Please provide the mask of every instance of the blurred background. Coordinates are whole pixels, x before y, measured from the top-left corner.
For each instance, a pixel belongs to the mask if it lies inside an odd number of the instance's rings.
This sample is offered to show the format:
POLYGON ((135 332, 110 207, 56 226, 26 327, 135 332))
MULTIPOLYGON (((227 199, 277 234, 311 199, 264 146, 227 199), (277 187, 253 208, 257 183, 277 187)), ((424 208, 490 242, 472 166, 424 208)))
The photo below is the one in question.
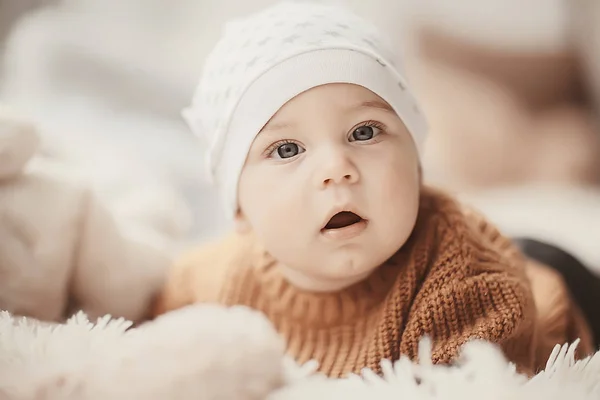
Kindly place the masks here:
MULTIPOLYGON (((600 272, 600 3, 596 0, 459 0, 337 0, 375 22, 388 33, 404 57, 408 74, 430 120, 431 131, 424 160, 425 180, 452 191, 488 214, 507 234, 532 236, 564 246, 600 272)), ((202 148, 184 125, 179 112, 189 102, 205 58, 226 20, 262 8, 274 0, 0 0, 0 101, 34 121, 43 140, 42 151, 70 158, 110 204, 120 204, 114 198, 145 199, 146 212, 153 212, 146 196, 131 195, 152 187, 170 195, 169 202, 156 203, 162 212, 185 229, 181 243, 193 243, 218 234, 227 228, 203 170, 202 148)))

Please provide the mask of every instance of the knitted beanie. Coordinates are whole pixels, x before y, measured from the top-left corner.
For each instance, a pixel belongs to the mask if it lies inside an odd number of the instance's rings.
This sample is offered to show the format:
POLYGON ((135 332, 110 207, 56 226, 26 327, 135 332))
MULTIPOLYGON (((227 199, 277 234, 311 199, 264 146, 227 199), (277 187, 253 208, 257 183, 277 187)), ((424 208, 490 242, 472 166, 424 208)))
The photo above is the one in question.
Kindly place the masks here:
POLYGON ((303 1, 284 0, 257 13, 228 23, 220 40, 207 58, 202 75, 191 105, 181 113, 194 133, 205 140, 208 150, 207 158, 209 174, 218 187, 230 216, 234 216, 238 208, 237 190, 239 177, 253 140, 263 127, 286 102, 308 89, 328 83, 349 83, 362 86, 372 91, 388 103, 403 121, 420 151, 426 131, 426 122, 388 45, 375 27, 347 10, 335 6, 303 1))

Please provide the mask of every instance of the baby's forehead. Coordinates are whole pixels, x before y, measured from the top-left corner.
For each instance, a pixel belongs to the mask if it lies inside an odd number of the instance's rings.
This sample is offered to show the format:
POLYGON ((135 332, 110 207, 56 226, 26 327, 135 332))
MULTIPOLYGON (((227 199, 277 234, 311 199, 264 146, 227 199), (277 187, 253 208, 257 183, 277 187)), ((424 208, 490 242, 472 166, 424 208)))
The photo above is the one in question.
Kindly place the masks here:
POLYGON ((338 116, 339 118, 350 117, 354 114, 360 114, 370 110, 376 110, 396 114, 391 105, 370 90, 358 85, 342 83, 335 83, 315 87, 297 95, 282 106, 272 117, 265 127, 273 128, 308 115, 321 115, 326 114, 330 116, 338 116))

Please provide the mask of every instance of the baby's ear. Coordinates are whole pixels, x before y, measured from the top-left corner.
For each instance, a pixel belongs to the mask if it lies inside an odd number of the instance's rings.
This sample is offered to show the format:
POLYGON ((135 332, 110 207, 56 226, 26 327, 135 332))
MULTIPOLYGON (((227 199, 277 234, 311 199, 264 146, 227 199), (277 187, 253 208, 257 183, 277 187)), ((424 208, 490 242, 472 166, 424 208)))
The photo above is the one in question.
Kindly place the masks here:
POLYGON ((251 229, 251 227, 250 223, 242 211, 238 209, 235 216, 235 227, 236 231, 240 234, 245 234, 250 233, 251 229))

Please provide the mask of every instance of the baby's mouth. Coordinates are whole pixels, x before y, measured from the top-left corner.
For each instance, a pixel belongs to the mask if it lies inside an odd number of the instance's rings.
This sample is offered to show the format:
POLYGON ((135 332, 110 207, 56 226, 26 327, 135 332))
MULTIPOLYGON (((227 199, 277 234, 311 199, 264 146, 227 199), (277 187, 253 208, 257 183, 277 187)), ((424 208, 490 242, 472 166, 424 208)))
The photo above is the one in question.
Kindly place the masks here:
POLYGON ((340 212, 334 215, 325 226, 322 230, 330 230, 341 229, 358 223, 364 220, 360 216, 352 212, 344 211, 345 212, 340 212))

